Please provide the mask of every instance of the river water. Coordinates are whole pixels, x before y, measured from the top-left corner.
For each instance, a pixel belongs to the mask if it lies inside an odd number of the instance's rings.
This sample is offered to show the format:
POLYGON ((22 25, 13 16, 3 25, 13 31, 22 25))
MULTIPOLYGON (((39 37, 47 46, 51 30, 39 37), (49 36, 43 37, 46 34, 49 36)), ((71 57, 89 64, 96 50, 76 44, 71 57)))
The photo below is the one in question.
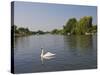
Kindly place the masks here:
POLYGON ((47 34, 45 35, 34 35, 30 36, 22 37, 15 38, 14 45, 15 45, 14 50, 14 59, 15 73, 24 73, 41 72, 56 71, 71 70, 88 69, 93 69, 97 68, 97 36, 95 35, 83 35, 77 36, 73 35, 69 36, 59 35, 53 35, 47 34), (41 55, 41 48, 43 48, 46 54, 48 51, 56 54, 54 58, 48 60, 46 59, 41 60, 40 53, 41 55))

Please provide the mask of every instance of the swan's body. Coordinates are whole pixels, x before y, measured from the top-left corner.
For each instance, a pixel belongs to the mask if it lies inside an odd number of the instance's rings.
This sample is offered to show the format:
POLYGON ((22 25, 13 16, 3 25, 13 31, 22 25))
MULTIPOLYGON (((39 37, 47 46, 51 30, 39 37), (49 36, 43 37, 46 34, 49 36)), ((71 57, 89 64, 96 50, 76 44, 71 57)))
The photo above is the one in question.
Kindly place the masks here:
POLYGON ((50 52, 48 52, 44 54, 44 50, 45 49, 41 48, 42 52, 41 53, 41 58, 50 59, 55 57, 52 56, 56 55, 50 52))

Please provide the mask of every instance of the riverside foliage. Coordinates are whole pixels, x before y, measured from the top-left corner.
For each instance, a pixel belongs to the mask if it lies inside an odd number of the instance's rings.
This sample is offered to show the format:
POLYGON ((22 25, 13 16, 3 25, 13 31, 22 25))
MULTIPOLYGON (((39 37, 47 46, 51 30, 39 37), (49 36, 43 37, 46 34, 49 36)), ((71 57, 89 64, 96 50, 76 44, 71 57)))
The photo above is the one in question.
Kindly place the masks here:
POLYGON ((13 25, 12 27, 12 31, 14 28, 14 32, 15 36, 22 36, 31 35, 35 34, 33 35, 38 34, 47 34, 47 33, 51 34, 55 34, 70 35, 89 35, 93 34, 97 32, 97 25, 93 25, 92 23, 92 19, 93 20, 91 16, 85 16, 81 18, 80 19, 78 22, 76 18, 71 18, 67 21, 65 25, 63 25, 62 29, 55 29, 51 31, 47 31, 45 32, 41 30, 35 31, 31 31, 27 28, 20 27, 19 29, 16 25, 13 25))
POLYGON ((97 31, 97 25, 93 25, 92 22, 92 17, 90 16, 83 16, 85 17, 81 18, 80 19, 78 22, 76 18, 70 18, 63 27, 63 29, 61 30, 55 29, 51 32, 54 34, 63 34, 68 35, 73 34, 78 35, 91 34, 98 32, 97 31))

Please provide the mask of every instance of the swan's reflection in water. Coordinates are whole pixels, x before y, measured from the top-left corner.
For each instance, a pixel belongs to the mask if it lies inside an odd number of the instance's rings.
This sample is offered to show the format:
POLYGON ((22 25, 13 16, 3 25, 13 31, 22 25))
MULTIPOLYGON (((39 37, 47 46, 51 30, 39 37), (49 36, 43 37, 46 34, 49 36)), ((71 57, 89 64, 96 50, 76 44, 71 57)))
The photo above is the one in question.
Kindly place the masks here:
POLYGON ((55 58, 55 56, 50 56, 52 57, 41 57, 41 62, 43 65, 45 60, 49 60, 55 58))

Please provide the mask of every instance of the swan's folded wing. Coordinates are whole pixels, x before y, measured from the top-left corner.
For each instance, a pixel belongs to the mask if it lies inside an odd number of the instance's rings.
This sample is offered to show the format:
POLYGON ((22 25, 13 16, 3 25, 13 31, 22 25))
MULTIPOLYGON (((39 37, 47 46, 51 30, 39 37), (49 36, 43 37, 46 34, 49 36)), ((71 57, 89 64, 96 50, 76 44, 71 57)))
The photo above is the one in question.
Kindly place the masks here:
POLYGON ((48 56, 46 57, 42 57, 45 59, 49 59, 56 58, 52 56, 48 56))
POLYGON ((56 55, 50 52, 46 52, 48 53, 44 54, 44 58, 45 57, 53 56, 56 55))

